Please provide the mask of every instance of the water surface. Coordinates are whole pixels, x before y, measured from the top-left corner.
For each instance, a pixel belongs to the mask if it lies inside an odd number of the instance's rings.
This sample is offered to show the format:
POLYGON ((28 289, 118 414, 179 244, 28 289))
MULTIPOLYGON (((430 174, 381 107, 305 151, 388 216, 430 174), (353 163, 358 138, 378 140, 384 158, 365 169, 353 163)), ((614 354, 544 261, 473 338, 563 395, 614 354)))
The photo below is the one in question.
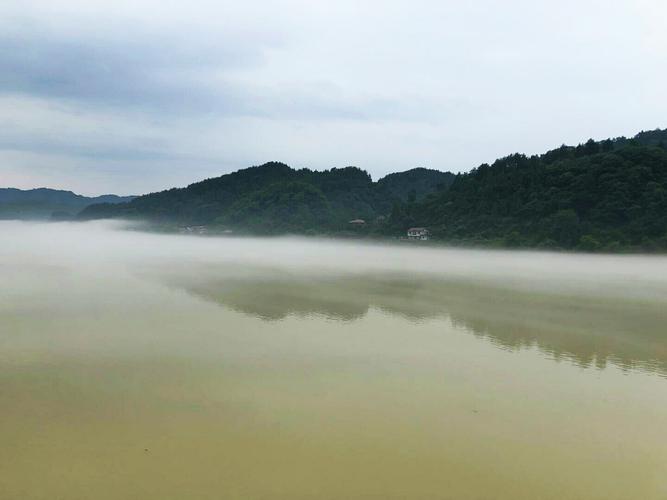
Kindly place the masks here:
POLYGON ((117 224, 0 224, 0 498, 14 499, 430 499, 667 499, 667 259, 659 257, 599 256, 470 251, 296 239, 225 239, 156 235, 127 230, 117 224))

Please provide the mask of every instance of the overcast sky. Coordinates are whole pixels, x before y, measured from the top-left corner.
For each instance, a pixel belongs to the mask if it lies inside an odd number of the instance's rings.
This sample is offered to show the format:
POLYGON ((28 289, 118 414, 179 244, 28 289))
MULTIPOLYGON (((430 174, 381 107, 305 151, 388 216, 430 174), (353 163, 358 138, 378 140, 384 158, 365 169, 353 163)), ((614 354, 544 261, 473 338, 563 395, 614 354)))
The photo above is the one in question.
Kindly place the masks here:
POLYGON ((540 153, 552 147, 667 126, 667 3, 663 0, 377 0, 182 1, 154 0, 1 0, 0 5, 0 187, 57 187, 88 194, 136 194, 176 186, 272 160, 317 169, 355 165, 368 170, 375 179, 389 172, 421 166, 461 172, 513 152, 540 153))

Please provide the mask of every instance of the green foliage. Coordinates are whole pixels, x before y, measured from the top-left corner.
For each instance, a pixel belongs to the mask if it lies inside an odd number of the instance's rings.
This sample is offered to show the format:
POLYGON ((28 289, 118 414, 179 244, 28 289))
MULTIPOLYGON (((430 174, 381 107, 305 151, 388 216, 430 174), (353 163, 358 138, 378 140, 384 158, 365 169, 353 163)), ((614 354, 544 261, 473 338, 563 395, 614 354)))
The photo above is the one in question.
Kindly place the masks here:
POLYGON ((21 190, 13 188, 0 188, 0 219, 41 219, 66 220, 89 205, 101 203, 123 203, 129 201, 134 197, 121 197, 113 195, 106 195, 95 197, 87 197, 67 191, 44 188, 21 190))
POLYGON ((196 183, 181 189, 172 189, 139 197, 124 205, 99 204, 86 208, 78 217, 82 219, 107 218, 137 218, 148 219, 161 224, 184 225, 201 225, 261 234, 350 232, 357 234, 380 229, 376 219, 388 216, 393 204, 399 201, 404 189, 417 194, 431 193, 442 188, 453 175, 426 169, 418 169, 390 175, 391 179, 373 182, 368 173, 355 167, 335 168, 325 171, 295 170, 281 163, 272 162, 196 183), (362 228, 352 228, 348 222, 359 218, 370 222, 362 228))
POLYGON ((458 175, 447 192, 436 194, 392 212, 389 224, 398 231, 416 223, 429 226, 436 237, 451 241, 492 244, 500 239, 507 246, 573 249, 591 251, 616 251, 620 249, 655 250, 667 249, 667 151, 658 145, 665 131, 638 134, 636 141, 630 141, 623 138, 599 142, 589 141, 577 147, 564 146, 540 156, 512 155, 498 160, 491 165, 484 164, 468 173, 458 175))
POLYGON ((599 250, 601 246, 597 239, 590 235, 583 235, 579 240, 577 248, 582 251, 593 252, 599 250))
POLYGON ((308 232, 317 230, 327 225, 332 216, 330 204, 322 192, 312 185, 299 182, 273 184, 260 191, 254 192, 250 195, 239 199, 223 214, 215 220, 216 225, 235 227, 244 227, 248 230, 265 233, 308 232))
POLYGON ((183 188, 145 195, 121 205, 102 204, 90 206, 80 214, 80 218, 137 217, 167 224, 202 225, 263 234, 296 233, 376 234, 402 236, 410 226, 427 226, 434 238, 454 243, 522 248, 550 248, 605 252, 633 250, 663 251, 667 249, 667 130, 655 130, 641 133, 631 139, 617 138, 598 142, 591 140, 577 146, 562 146, 539 156, 511 155, 459 175, 423 169, 391 174, 375 183, 366 172, 354 167, 323 171, 295 170, 281 163, 270 163, 199 182, 183 188), (366 221, 365 225, 351 226, 347 221, 360 218, 366 221))
POLYGON ((456 176, 449 172, 443 172, 436 170, 421 168, 416 168, 403 172, 390 174, 386 176, 378 181, 378 187, 385 192, 390 197, 396 198, 404 202, 412 202, 422 199, 429 194, 439 190, 444 191, 450 186, 456 176))

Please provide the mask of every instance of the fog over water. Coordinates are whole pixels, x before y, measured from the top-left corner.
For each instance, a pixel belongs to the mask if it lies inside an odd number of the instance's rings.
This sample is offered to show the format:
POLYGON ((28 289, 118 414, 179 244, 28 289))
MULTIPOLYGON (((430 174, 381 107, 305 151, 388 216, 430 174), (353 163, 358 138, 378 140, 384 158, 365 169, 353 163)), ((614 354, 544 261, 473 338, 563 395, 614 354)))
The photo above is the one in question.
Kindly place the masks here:
POLYGON ((666 256, 594 255, 454 249, 444 247, 301 238, 198 237, 141 232, 139 225, 116 221, 83 223, 0 222, 0 443, 0 490, 13 498, 212 498, 432 498, 664 499, 667 495, 667 260, 666 256))
POLYGON ((0 252, 4 265, 54 265, 73 266, 102 274, 115 271, 139 272, 146 267, 155 268, 172 264, 211 266, 209 270, 215 271, 217 266, 223 266, 232 274, 243 265, 242 277, 248 267, 309 276, 356 276, 366 274, 400 275, 484 284, 524 290, 538 290, 555 294, 600 295, 619 298, 658 301, 667 301, 667 257, 659 256, 563 254, 559 253, 518 251, 493 251, 363 243, 358 241, 324 240, 309 238, 197 238, 122 230, 134 228, 131 223, 108 222, 42 224, 3 222, 0 227, 5 236, 0 252))

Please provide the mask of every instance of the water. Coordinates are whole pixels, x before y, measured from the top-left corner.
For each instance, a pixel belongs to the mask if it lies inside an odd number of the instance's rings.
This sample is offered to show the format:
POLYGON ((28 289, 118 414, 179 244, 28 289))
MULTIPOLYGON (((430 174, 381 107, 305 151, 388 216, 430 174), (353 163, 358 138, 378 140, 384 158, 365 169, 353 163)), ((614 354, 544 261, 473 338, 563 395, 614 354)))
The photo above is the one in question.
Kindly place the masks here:
POLYGON ((666 499, 667 488, 667 258, 595 256, 469 251, 293 239, 220 239, 146 234, 112 224, 33 224, 0 222, 0 499, 514 499, 666 499))

